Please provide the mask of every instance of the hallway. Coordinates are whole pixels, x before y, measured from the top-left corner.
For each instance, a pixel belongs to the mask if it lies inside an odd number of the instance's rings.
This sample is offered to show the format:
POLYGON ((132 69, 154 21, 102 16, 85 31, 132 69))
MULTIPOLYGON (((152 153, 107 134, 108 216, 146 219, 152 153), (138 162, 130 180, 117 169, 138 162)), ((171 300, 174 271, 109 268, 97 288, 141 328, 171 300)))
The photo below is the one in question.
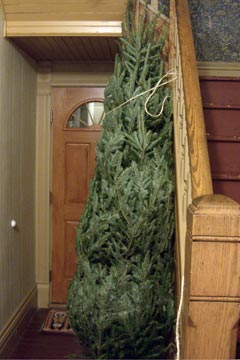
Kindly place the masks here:
POLYGON ((41 333, 41 328, 48 312, 48 309, 41 309, 34 312, 22 333, 19 339, 15 344, 8 347, 3 354, 0 354, 0 359, 80 359, 87 358, 87 350, 84 346, 80 346, 77 342, 74 336, 68 335, 50 335, 41 333))
MULTIPOLYGON (((89 358, 88 355, 87 348, 78 344, 74 336, 68 335, 49 335, 41 333, 41 329, 44 321, 46 318, 48 311, 47 309, 39 309, 33 313, 28 322, 19 339, 15 344, 7 348, 4 353, 0 354, 0 359, 85 359, 89 358)), ((236 359, 240 359, 240 342, 237 349, 236 359)))

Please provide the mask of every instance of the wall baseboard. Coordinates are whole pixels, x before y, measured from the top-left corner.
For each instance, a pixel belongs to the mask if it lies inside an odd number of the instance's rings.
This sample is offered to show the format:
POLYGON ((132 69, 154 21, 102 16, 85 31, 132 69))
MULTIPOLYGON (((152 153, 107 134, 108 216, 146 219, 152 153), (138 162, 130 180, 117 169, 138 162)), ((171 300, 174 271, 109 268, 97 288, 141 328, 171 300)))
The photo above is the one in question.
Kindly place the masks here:
POLYGON ((50 284, 48 283, 42 282, 38 282, 37 286, 38 292, 38 308, 47 308, 49 307, 50 299, 50 284))
POLYGON ((37 308, 37 288, 35 285, 29 292, 14 312, 0 333, 0 345, 1 359, 3 354, 6 358, 7 352, 12 347, 9 345, 16 341, 23 329, 27 319, 31 316, 33 310, 37 308))
POLYGON ((240 63, 217 62, 198 62, 197 65, 199 76, 207 76, 212 77, 210 76, 217 77, 240 77, 240 63))

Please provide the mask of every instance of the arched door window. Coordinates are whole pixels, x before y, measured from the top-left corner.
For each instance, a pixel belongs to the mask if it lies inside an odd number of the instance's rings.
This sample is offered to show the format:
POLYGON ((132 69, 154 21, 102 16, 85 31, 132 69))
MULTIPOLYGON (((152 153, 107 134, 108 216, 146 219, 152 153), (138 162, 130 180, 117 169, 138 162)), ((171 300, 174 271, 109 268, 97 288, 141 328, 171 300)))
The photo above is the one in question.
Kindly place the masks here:
POLYGON ((67 122, 67 128, 87 128, 98 125, 102 125, 102 122, 104 114, 104 108, 103 101, 98 100, 96 101, 89 101, 82 104, 71 114, 67 122))

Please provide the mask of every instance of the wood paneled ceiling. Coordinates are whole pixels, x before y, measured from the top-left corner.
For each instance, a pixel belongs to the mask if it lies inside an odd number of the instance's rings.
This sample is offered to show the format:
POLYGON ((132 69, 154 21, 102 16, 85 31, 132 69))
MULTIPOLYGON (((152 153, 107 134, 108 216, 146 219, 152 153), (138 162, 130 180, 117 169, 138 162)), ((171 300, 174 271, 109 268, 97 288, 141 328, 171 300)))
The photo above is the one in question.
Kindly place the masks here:
POLYGON ((126 6, 127 0, 0 0, 5 18, 5 36, 10 39, 19 47, 36 60, 40 61, 44 60, 77 61, 111 61, 114 59, 117 49, 116 39, 121 35, 121 26, 126 6))
POLYGON ((117 38, 111 37, 16 37, 11 40, 25 52, 37 61, 113 61, 118 50, 117 43, 117 38))
MULTIPOLYGON (((12 41, 25 52, 37 61, 113 61, 118 48, 116 40, 121 36, 122 29, 121 26, 125 11, 127 0, 0 0, 0 4, 3 10, 5 22, 5 36, 12 41)), ((139 0, 141 5, 144 0, 139 0)), ((162 20, 165 24, 166 19, 162 20)))

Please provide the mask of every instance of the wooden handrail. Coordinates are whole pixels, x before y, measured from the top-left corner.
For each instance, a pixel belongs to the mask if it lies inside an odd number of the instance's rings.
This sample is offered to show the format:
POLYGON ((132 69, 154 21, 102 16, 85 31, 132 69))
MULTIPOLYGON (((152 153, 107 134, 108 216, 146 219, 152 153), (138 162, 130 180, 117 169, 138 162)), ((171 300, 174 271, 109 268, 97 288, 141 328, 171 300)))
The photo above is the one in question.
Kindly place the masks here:
POLYGON ((173 103, 174 135, 175 163, 176 191, 176 217, 176 247, 177 269, 177 286, 179 290, 180 280, 184 272, 185 254, 186 225, 187 219, 187 207, 192 201, 192 189, 190 165, 186 115, 185 96, 183 86, 183 78, 181 62, 181 55, 179 45, 179 37, 177 24, 176 7, 175 0, 171 0, 170 5, 169 43, 169 68, 175 70, 177 75, 176 80, 172 83, 173 103))
POLYGON ((198 73, 197 69, 194 45, 190 18, 187 0, 173 0, 175 2, 178 27, 179 41, 183 79, 183 84, 185 99, 188 139, 190 163, 192 190, 192 199, 207 194, 212 194, 213 192, 210 168, 206 139, 206 135, 201 98, 198 73))

